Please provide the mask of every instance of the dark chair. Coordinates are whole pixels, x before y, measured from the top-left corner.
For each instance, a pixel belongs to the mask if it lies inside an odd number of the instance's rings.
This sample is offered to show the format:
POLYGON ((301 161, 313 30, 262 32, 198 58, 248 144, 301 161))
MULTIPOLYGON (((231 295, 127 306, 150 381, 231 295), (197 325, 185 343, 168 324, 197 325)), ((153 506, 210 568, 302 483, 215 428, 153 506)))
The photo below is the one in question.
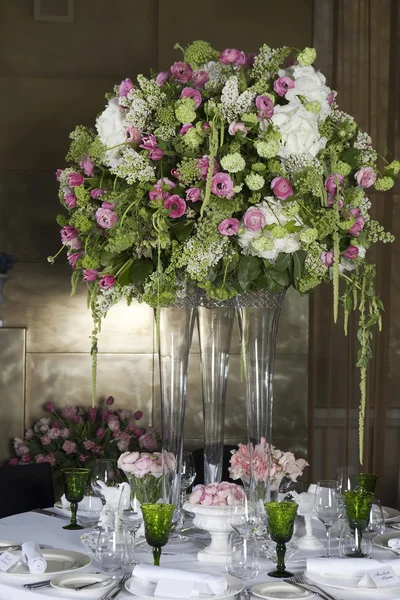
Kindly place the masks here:
MULTIPOLYGON (((204 484, 204 448, 193 450, 193 454, 196 471, 196 477, 193 486, 200 484, 204 484)), ((224 445, 223 451, 223 455, 222 476, 221 481, 227 481, 241 484, 240 481, 235 481, 230 478, 228 469, 231 456, 231 450, 237 449, 237 445, 224 445)))
POLYGON ((52 470, 49 463, 39 463, 37 464, 12 466, 8 466, 0 468, 0 518, 20 513, 27 512, 33 509, 51 507, 54 503, 54 496, 52 470))

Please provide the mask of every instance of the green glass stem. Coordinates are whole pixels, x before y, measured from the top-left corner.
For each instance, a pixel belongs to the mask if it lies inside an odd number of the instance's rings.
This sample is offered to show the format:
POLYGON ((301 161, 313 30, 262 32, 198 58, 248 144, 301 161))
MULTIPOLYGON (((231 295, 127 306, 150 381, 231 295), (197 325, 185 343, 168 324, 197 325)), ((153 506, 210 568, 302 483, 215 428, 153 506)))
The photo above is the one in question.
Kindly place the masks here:
POLYGON ((284 543, 277 543, 276 547, 277 561, 277 571, 279 574, 284 572, 285 570, 285 562, 284 562, 286 551, 286 544, 284 543))
POLYGON ((77 518, 76 518, 78 503, 74 501, 70 503, 71 516, 71 520, 70 524, 76 526, 77 524, 77 518))
POLYGON ((160 566, 160 560, 162 552, 162 547, 153 547, 152 551, 154 564, 156 566, 160 566))

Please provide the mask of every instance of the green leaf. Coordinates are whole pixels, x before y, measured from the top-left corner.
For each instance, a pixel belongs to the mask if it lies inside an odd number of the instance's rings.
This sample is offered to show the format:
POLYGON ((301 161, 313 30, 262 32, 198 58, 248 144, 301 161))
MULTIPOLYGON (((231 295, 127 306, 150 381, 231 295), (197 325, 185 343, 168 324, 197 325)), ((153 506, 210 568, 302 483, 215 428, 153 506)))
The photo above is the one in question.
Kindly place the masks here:
POLYGON ((290 285, 290 277, 289 273, 287 269, 283 271, 276 271, 272 269, 268 272, 273 281, 277 284, 283 288, 284 288, 290 285))
POLYGON ((341 161, 348 163, 350 166, 355 167, 357 166, 357 159, 361 152, 360 150, 352 148, 349 148, 342 153, 340 157, 341 161))
POLYGON ((298 250, 297 252, 293 253, 293 270, 294 280, 297 281, 302 277, 304 270, 304 266, 306 255, 306 251, 302 250, 298 250))
POLYGON ((266 274, 267 280, 267 288, 270 292, 274 293, 278 293, 283 291, 285 286, 283 286, 278 283, 271 277, 270 272, 269 270, 266 274))
POLYGON ((153 262, 149 259, 143 258, 135 261, 132 265, 130 269, 130 277, 131 281, 135 286, 140 287, 142 286, 146 279, 150 276, 153 271, 153 262))
POLYGON ((118 253, 111 252, 104 250, 101 252, 100 263, 103 266, 110 266, 114 264, 118 256, 119 256, 118 253))
POLYGON ((185 242, 189 237, 193 230, 194 226, 194 221, 190 221, 182 224, 178 224, 175 230, 175 234, 178 241, 181 242, 185 242))
POLYGON ((131 258, 125 264, 120 271, 117 276, 117 281, 122 285, 128 285, 131 283, 130 270, 132 264, 134 260, 135 259, 131 258))
POLYGON ((241 288, 245 293, 248 290, 252 282, 257 278, 260 273, 260 263, 258 257, 246 256, 242 256, 239 263, 238 272, 238 281, 241 288))
POLYGON ((277 258, 275 262, 271 267, 274 271, 284 271, 289 267, 291 260, 291 256, 288 254, 282 252, 280 253, 279 253, 277 258))
POLYGON ((377 314, 373 314, 367 322, 366 325, 367 328, 372 326, 376 324, 377 323, 379 319, 379 315, 377 314))

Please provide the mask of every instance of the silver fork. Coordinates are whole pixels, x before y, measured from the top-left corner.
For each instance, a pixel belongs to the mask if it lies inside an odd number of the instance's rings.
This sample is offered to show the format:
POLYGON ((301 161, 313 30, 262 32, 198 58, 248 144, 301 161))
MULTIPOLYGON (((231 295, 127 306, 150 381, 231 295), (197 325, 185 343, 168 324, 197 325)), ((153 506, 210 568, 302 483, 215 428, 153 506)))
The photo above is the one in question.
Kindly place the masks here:
POLYGON ((337 598, 333 596, 313 583, 306 579, 304 575, 300 573, 296 573, 291 577, 283 580, 290 584, 295 585, 302 588, 314 592, 318 596, 326 600, 337 600, 337 598))
POLYGON ((117 585, 112 588, 112 590, 111 590, 104 595, 99 598, 98 600, 111 600, 115 598, 117 596, 124 586, 127 580, 132 576, 131 573, 125 573, 117 585))

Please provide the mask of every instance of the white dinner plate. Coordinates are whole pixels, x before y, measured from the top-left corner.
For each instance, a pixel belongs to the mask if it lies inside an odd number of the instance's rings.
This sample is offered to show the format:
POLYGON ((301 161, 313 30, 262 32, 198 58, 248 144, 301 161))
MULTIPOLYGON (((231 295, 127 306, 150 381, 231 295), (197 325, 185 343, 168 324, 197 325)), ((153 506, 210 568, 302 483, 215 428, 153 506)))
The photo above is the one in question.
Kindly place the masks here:
MULTIPOLYGON (((15 579, 19 578, 26 579, 30 579, 32 582, 37 581, 55 576, 82 569, 90 565, 91 561, 90 557, 82 553, 72 551, 53 549, 45 549, 41 552, 47 563, 47 567, 45 573, 30 573, 27 565, 21 562, 16 563, 8 572, 0 572, 0 580, 5 577, 9 577, 15 579)), ((13 554, 20 556, 21 552, 13 552, 13 554)))
POLYGON ((397 520, 400 516, 400 511, 396 509, 390 507, 382 506, 382 511, 383 509, 385 519, 385 523, 391 522, 397 520))
POLYGON ((97 598, 112 588, 117 582, 116 580, 106 575, 91 573, 82 573, 65 576, 60 576, 51 580, 50 585, 59 592, 59 594, 70 599, 76 595, 78 597, 93 598, 97 598), (94 584, 90 587, 79 591, 75 589, 88 584, 94 584))
POLYGON ((387 550, 400 554, 400 548, 389 548, 388 543, 389 540, 392 539, 397 538, 395 539, 400 539, 400 532, 393 531, 390 533, 378 534, 378 535, 374 537, 372 541, 376 545, 387 550))
POLYGON ((285 582, 279 581, 281 582, 262 583, 254 586, 251 590, 251 594, 259 598, 270 600, 287 600, 291 599, 296 600, 314 598, 314 593, 300 588, 285 582))
MULTIPOLYGON (((334 574, 328 575, 326 574, 322 575, 318 573, 306 571, 305 574, 306 578, 317 585, 344 590, 361 591, 359 592, 368 591, 366 592, 377 591, 376 587, 372 584, 368 586, 365 585, 361 586, 357 585, 363 576, 340 575, 334 574)), ((384 587, 385 591, 400 590, 400 584, 395 585, 388 587, 384 587)))
MULTIPOLYGON (((132 576, 125 584, 126 590, 135 596, 139 596, 144 600, 154 600, 154 593, 157 584, 132 576)), ((228 589, 221 594, 213 595, 200 594, 196 597, 200 600, 223 600, 233 599, 244 589, 244 585, 242 581, 228 574, 224 574, 228 584, 228 589)), ((171 598, 164 598, 157 596, 157 600, 171 600, 171 598)))

